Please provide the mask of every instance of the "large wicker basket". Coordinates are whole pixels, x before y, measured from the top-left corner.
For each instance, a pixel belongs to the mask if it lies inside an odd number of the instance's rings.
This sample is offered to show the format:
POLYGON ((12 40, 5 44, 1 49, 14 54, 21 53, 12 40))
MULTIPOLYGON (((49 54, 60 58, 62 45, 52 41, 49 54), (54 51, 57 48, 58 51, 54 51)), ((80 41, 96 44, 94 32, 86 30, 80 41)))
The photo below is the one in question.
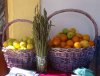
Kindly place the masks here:
MULTIPOLYGON (((48 54, 49 58, 48 56, 49 62, 54 69, 59 70, 65 72, 71 72, 75 69, 79 67, 84 67, 88 68, 89 65, 94 55, 95 50, 95 46, 90 46, 92 47, 84 48, 78 48, 80 49, 72 48, 65 49, 63 48, 51 48, 51 49, 48 54)), ((92 20, 92 22, 94 26, 95 32, 95 37, 94 41, 97 37, 98 35, 98 30, 97 25, 93 18, 87 13, 81 10, 75 9, 62 9, 64 10, 60 10, 53 13, 48 17, 48 20, 54 16, 60 13, 67 12, 74 12, 79 13, 84 15, 88 18, 89 18, 91 22, 92 20)))
MULTIPOLYGON (((2 50, 4 54, 5 60, 7 64, 7 66, 8 68, 17 67, 25 69, 32 69, 36 67, 36 64, 35 53, 34 49, 30 50, 17 50, 7 49, 3 47, 2 50)), ((6 31, 10 25, 16 22, 24 22, 31 23, 32 25, 32 21, 27 20, 23 19, 15 19, 17 20, 12 20, 14 21, 10 22, 4 27, 3 31, 2 40, 2 44, 5 40, 5 35, 6 31)))

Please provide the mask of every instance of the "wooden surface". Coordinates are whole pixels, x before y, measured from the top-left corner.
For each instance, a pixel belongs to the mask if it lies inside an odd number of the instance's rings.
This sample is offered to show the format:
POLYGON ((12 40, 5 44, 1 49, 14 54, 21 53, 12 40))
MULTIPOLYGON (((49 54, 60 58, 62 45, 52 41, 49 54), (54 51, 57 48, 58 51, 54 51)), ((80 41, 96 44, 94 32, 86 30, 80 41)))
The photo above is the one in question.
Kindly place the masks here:
POLYGON ((0 51, 0 76, 4 76, 9 72, 9 68, 8 70, 6 63, 4 59, 3 53, 0 51))

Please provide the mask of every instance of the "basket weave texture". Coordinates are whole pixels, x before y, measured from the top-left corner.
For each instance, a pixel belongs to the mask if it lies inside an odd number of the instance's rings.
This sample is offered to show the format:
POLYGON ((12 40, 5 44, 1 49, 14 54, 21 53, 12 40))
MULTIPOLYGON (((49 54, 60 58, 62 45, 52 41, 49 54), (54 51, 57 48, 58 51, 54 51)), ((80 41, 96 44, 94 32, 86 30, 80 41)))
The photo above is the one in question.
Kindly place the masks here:
MULTIPOLYGON (((59 70, 65 72, 71 72, 75 69, 79 67, 84 67, 88 68, 89 65, 94 55, 95 51, 95 46, 90 46, 92 47, 84 48, 78 48, 80 49, 74 48, 66 48, 68 49, 60 48, 51 48, 48 54, 49 57, 48 58, 50 65, 51 63, 52 68, 53 68, 57 70, 59 70)), ((95 31, 95 37, 94 41, 97 37, 98 35, 98 30, 97 25, 93 18, 87 13, 81 10, 75 9, 65 9, 57 11, 56 11, 49 16, 48 15, 48 20, 54 16, 60 13, 67 12, 74 12, 79 13, 84 15, 88 18, 90 19, 90 20, 93 24, 95 31)))
POLYGON ((67 48, 69 49, 60 48, 52 48, 49 52, 49 58, 48 56, 50 63, 54 69, 59 70, 65 72, 70 72, 79 67, 88 67, 89 64, 93 57, 95 51, 95 47, 93 46, 94 47, 84 48, 77 49, 73 48, 67 48))
MULTIPOLYGON (((16 67, 26 69, 32 69, 36 67, 36 59, 35 55, 36 57, 34 49, 30 50, 26 49, 28 50, 17 50, 7 49, 3 47, 2 50, 4 54, 5 61, 6 61, 8 69, 9 68, 16 67)), ((27 22, 32 24, 32 22, 28 20, 22 19, 17 19, 13 21, 8 23, 5 27, 3 31, 2 42, 2 44, 5 40, 5 33, 7 29, 12 23, 19 22, 27 22)))
POLYGON ((34 54, 33 50, 15 50, 7 49, 3 48, 3 51, 7 50, 6 51, 5 53, 4 51, 4 55, 8 68, 15 67, 17 67, 25 69, 31 69, 35 68, 36 63, 35 65, 36 60, 35 62, 36 58, 35 60, 35 52, 34 54))

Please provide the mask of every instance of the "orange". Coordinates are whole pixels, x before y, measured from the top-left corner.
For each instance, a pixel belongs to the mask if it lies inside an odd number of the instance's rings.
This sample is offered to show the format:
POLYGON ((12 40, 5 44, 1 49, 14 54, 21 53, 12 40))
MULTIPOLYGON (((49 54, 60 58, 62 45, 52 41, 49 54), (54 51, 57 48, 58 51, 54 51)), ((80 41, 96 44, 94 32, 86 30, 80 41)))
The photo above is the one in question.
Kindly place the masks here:
POLYGON ((76 37, 77 36, 82 39, 83 38, 82 34, 78 33, 76 33, 76 37))
POLYGON ((53 40, 54 39, 48 41, 49 48, 50 47, 54 46, 53 45, 53 40))
POLYGON ((66 42, 61 42, 60 46, 62 47, 60 48, 64 48, 66 46, 66 42))
POLYGON ((62 41, 64 42, 67 41, 67 36, 65 34, 61 34, 59 35, 61 40, 62 41))
POLYGON ((62 48, 60 47, 62 46, 59 45, 55 46, 55 48, 62 48))
POLYGON ((90 36, 88 34, 84 34, 83 36, 83 40, 85 40, 89 41, 90 40, 90 36))
POLYGON ((89 41, 89 45, 92 46, 96 45, 95 44, 94 41, 89 41))
POLYGON ((61 41, 59 37, 57 36, 53 38, 53 44, 56 46, 60 45, 61 41))
POLYGON ((83 40, 83 38, 82 40, 80 37, 79 42, 83 40))
POLYGON ((66 42, 67 46, 73 47, 74 43, 72 40, 69 40, 66 42))
POLYGON ((63 47, 66 48, 71 48, 71 47, 67 45, 68 46, 63 47))
POLYGON ((73 42, 79 42, 80 40, 80 38, 79 37, 75 35, 72 39, 73 42))

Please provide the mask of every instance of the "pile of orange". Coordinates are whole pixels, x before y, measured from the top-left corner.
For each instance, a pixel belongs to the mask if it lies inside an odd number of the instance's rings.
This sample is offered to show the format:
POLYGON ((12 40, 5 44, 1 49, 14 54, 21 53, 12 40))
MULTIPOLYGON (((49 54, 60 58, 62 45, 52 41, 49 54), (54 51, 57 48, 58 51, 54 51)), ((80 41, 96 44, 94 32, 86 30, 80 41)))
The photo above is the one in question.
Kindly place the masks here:
POLYGON ((49 45, 50 47, 54 47, 57 48, 55 47, 64 48, 86 48, 90 46, 94 46, 95 44, 93 40, 91 40, 89 35, 87 34, 81 34, 78 32, 77 32, 75 28, 69 28, 71 29, 65 28, 64 29, 50 40, 49 41, 49 45), (69 33, 70 33, 70 34, 69 35, 69 33))

